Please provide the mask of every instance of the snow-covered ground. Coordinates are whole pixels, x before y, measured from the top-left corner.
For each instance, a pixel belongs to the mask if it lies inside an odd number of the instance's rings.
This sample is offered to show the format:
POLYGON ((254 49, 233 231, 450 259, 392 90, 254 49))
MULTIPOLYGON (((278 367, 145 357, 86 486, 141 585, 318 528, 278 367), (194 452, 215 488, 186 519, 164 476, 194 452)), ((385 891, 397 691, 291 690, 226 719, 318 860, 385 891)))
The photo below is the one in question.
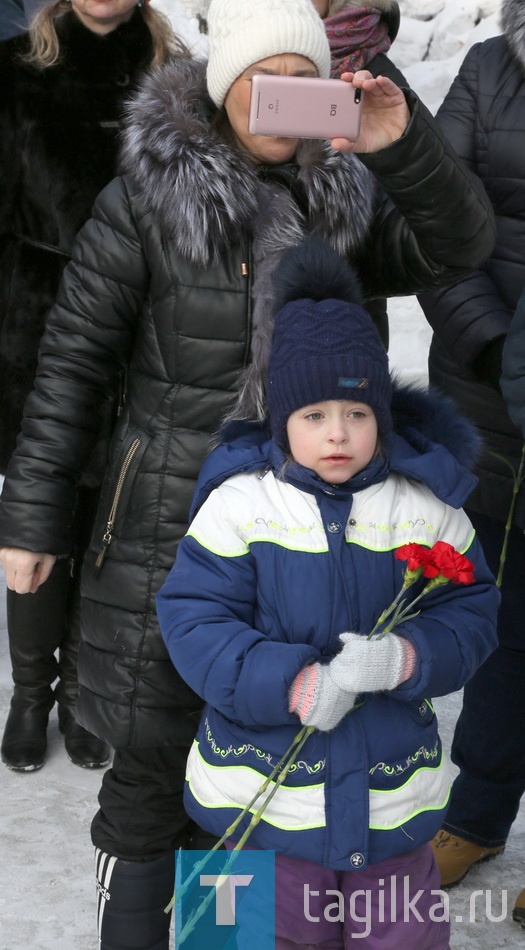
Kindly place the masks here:
MULTIPOLYGON (((90 820, 96 809, 101 774, 80 770, 66 759, 54 712, 49 727, 49 754, 43 770, 22 776, 0 767, 0 950, 97 950, 95 921, 94 859, 89 837, 90 820)), ((498 18, 499 0, 401 0, 402 28, 390 55, 432 111, 436 110, 455 75, 463 56, 473 43, 499 32, 498 18)), ((450 909, 453 931, 451 950, 497 950, 504 947, 525 947, 525 933, 510 918, 514 898, 525 884, 525 810, 522 806, 504 855, 472 871, 464 884, 450 892, 450 909)), ((401 375, 425 380, 429 330, 414 297, 389 302, 392 365, 401 375)), ((205 55, 206 39, 199 31, 196 14, 206 12, 207 0, 152 0, 171 17, 175 27, 199 55, 205 55)), ((0 729, 5 721, 11 690, 9 661, 3 612, 0 616, 0 729)), ((462 700, 459 693, 436 701, 444 742, 448 748, 462 700)))

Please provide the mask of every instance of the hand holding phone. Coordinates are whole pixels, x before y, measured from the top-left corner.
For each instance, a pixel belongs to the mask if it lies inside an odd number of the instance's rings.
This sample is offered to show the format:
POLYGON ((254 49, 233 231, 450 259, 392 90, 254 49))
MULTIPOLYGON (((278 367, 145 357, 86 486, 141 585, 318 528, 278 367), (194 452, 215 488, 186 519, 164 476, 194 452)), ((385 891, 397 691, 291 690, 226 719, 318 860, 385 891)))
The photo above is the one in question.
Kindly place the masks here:
POLYGON ((359 137, 363 92, 349 83, 339 79, 325 79, 259 74, 252 77, 249 122, 248 127, 250 134, 297 138, 314 138, 327 139, 342 138, 354 141, 359 137))

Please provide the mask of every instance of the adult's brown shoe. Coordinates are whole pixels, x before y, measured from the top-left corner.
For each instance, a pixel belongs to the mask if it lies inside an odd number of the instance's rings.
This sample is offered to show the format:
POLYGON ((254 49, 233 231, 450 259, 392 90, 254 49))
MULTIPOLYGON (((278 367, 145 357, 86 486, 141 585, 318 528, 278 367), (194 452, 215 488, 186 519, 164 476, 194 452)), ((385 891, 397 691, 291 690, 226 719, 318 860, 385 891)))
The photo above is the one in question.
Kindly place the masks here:
POLYGON ((472 843, 441 829, 431 843, 432 848, 440 871, 442 887, 450 887, 460 883, 473 865, 483 862, 497 856, 504 851, 504 846, 489 848, 472 843))
POLYGON ((525 887, 520 893, 517 898, 513 909, 512 916, 515 921, 521 924, 522 927, 525 927, 525 887))

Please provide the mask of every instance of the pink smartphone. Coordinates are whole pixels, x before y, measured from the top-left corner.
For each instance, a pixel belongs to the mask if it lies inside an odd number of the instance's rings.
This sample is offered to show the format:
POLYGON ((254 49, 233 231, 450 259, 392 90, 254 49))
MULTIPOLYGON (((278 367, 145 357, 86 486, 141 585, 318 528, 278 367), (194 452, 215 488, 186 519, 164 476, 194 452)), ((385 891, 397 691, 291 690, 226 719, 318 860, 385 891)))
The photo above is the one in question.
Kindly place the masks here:
POLYGON ((359 137, 362 103, 362 90, 354 88, 351 84, 339 79, 325 79, 257 74, 252 77, 249 120, 248 129, 251 134, 291 137, 328 139, 343 137, 353 141, 359 137))

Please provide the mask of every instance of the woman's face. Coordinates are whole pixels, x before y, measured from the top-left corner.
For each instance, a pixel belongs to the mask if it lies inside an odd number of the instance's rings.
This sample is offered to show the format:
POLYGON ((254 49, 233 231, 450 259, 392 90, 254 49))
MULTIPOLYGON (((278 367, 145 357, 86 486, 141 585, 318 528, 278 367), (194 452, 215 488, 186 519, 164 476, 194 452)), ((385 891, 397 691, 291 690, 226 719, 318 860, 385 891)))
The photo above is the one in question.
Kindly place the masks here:
POLYGON ((226 97, 224 105, 231 126, 238 143, 242 149, 250 153, 255 160, 262 164, 279 164, 291 160, 295 154, 299 139, 272 136, 251 135, 248 130, 248 124, 252 76, 259 74, 264 74, 284 76, 298 76, 314 78, 318 75, 316 67, 310 60, 298 54, 287 53, 269 57, 251 65, 231 86, 226 97))
POLYGON ((137 4, 137 0, 71 0, 71 6, 74 12, 88 29, 99 34, 106 34, 112 31, 121 23, 129 20, 137 4))

